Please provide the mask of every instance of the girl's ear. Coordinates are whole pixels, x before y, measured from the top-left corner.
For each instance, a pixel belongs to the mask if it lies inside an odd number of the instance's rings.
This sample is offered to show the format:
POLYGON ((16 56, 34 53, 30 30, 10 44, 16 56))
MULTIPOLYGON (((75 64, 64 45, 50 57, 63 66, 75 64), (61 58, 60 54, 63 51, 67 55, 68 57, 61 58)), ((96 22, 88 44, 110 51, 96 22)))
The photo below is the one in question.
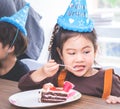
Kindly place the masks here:
POLYGON ((62 61, 63 59, 63 58, 59 48, 58 47, 56 48, 59 55, 60 57, 62 61))
POLYGON ((96 45, 95 56, 98 51, 98 45, 96 45))
POLYGON ((94 52, 94 57, 96 57, 98 50, 98 45, 96 45, 96 48, 94 52))

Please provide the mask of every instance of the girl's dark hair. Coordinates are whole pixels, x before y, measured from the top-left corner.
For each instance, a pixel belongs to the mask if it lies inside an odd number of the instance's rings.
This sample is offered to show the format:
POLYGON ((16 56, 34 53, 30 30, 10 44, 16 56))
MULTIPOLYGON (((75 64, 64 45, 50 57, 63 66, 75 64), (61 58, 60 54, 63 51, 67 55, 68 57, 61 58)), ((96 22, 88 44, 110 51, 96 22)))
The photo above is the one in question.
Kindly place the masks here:
POLYGON ((58 26, 60 25, 56 24, 54 28, 53 34, 51 35, 53 35, 50 43, 50 47, 49 49, 52 60, 53 59, 58 63, 62 64, 62 61, 58 53, 56 48, 58 47, 60 50, 60 51, 62 55, 62 51, 64 43, 70 38, 73 37, 80 35, 84 36, 85 38, 91 41, 94 47, 95 53, 97 49, 97 36, 94 28, 92 32, 83 32, 79 33, 81 32, 76 32, 68 30, 66 30, 58 26))
POLYGON ((2 43, 3 47, 3 48, 7 45, 9 45, 9 47, 14 46, 15 46, 14 55, 18 56, 24 53, 27 48, 27 40, 25 36, 19 31, 18 32, 17 38, 16 39, 14 43, 13 42, 13 41, 15 37, 17 30, 17 28, 11 24, 6 22, 0 22, 0 42, 2 43), (12 44, 13 43, 13 46, 12 44))

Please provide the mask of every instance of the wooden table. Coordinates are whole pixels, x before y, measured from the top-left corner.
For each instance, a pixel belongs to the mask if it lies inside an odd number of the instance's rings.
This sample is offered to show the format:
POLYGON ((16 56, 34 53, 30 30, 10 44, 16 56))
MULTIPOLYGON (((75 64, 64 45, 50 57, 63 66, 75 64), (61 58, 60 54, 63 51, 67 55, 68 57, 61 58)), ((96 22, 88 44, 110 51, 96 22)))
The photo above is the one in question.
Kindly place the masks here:
MULTIPOLYGON (((57 106, 53 106, 52 109, 120 109, 120 104, 108 104, 103 100, 100 98, 93 97, 84 95, 82 95, 81 99, 78 100, 71 103, 66 104, 57 106)), ((17 107, 10 104, 8 100, 9 96, 18 92, 20 92, 20 91, 17 86, 18 84, 19 83, 7 80, 0 79, 0 109, 22 109, 24 108, 17 107)), ((49 108, 44 108, 47 109, 51 109, 51 107, 47 107, 49 108)))

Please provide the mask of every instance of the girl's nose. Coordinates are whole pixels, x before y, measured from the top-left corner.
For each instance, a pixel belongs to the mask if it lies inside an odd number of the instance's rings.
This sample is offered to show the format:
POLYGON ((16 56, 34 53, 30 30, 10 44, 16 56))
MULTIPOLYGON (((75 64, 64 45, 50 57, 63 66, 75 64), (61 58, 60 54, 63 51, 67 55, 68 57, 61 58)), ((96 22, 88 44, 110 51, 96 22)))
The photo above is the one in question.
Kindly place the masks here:
POLYGON ((85 58, 84 57, 82 54, 77 54, 76 56, 76 60, 79 61, 79 62, 84 61, 85 58))

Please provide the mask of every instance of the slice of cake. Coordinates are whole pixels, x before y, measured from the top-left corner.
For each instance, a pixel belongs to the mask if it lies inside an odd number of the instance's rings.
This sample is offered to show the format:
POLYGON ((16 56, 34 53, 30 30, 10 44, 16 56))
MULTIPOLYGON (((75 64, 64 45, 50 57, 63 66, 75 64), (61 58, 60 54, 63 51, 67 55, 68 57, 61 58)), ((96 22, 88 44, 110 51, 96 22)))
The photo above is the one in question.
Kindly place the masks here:
POLYGON ((66 101, 69 95, 70 89, 74 88, 73 87, 73 84, 67 81, 65 82, 63 87, 55 87, 50 83, 45 84, 42 89, 40 93, 41 95, 41 99, 40 97, 39 102, 52 103, 56 103, 66 101))
POLYGON ((67 98, 67 92, 63 91, 63 89, 62 88, 58 88, 52 87, 54 88, 51 88, 48 90, 43 89, 41 93, 41 102, 47 102, 51 103, 62 102, 66 100, 67 98))

